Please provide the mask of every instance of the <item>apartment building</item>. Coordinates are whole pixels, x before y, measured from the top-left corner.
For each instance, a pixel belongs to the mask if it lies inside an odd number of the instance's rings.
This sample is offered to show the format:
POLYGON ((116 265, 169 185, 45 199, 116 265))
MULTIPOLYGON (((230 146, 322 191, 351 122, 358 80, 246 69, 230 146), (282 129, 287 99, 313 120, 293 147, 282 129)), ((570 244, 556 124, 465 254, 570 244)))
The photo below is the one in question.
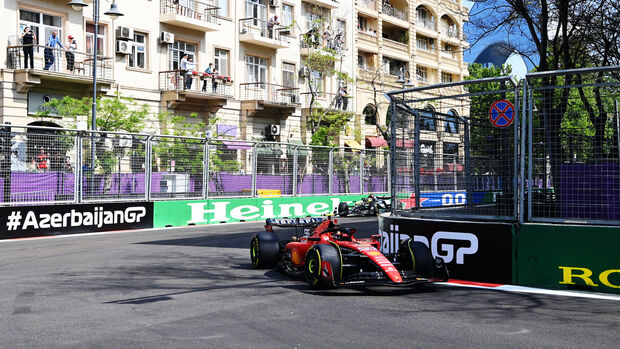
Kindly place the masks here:
MULTIPOLYGON (((308 80, 320 93, 320 103, 335 94, 340 84, 334 76, 320 76, 303 68, 303 57, 309 52, 300 39, 305 32, 337 28, 342 37, 337 48, 343 71, 353 76, 353 5, 348 1, 316 0, 120 0, 115 2, 123 16, 113 18, 104 14, 110 8, 112 1, 100 0, 99 28, 95 34, 92 0, 83 1, 90 5, 76 10, 67 4, 68 0, 7 0, 0 16, 4 24, 0 30, 5 46, 0 49, 1 70, 0 113, 3 122, 10 122, 14 125, 37 125, 75 127, 72 120, 51 117, 44 119, 33 117, 44 102, 52 98, 92 96, 93 83, 94 43, 97 42, 97 93, 112 97, 117 93, 135 98, 138 103, 147 103, 152 113, 145 132, 158 133, 166 126, 159 123, 156 117, 158 113, 170 112, 179 115, 197 114, 204 120, 217 115, 220 122, 216 129, 218 136, 244 140, 301 141, 310 140, 302 119, 303 109, 308 107, 306 100, 308 80), (70 57, 64 48, 46 49, 45 45, 54 30, 59 41, 68 48, 69 34, 76 43, 70 57), (37 35, 33 46, 24 45, 21 36, 27 26, 37 35), (210 64, 218 72, 215 79, 202 74, 210 64), (189 68, 197 73, 187 73, 181 68, 183 56, 187 56, 189 68), (33 47, 32 65, 26 51, 28 46, 33 47)), ((349 94, 355 93, 352 85, 349 94)))
MULTIPOLYGON (((457 81, 462 80, 467 74, 467 65, 463 58, 463 52, 468 46, 463 30, 463 25, 468 19, 468 9, 463 5, 461 0, 410 1, 402 0, 357 0, 355 8, 356 24, 355 36, 356 44, 354 48, 357 59, 356 79, 356 107, 359 112, 361 128, 366 137, 366 146, 380 146, 385 144, 376 130, 373 110, 375 95, 378 103, 377 122, 381 125, 386 125, 388 104, 382 94, 387 91, 404 88, 457 81)), ((428 169, 434 169, 443 165, 432 159, 457 157, 461 134, 464 130, 459 130, 456 115, 466 115, 464 110, 429 105, 425 107, 429 112, 422 125, 422 137, 421 152, 426 155, 422 167, 428 169), (435 111, 448 115, 441 121, 433 120, 431 113, 435 111)))

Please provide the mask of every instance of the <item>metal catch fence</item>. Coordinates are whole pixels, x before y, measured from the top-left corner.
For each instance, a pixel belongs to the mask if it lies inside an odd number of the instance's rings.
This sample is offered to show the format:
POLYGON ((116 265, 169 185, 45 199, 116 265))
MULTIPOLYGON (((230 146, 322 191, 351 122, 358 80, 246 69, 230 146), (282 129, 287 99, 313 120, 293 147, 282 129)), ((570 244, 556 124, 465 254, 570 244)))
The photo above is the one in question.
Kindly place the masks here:
POLYGON ((519 86, 511 77, 487 78, 394 91, 386 94, 391 103, 390 112, 392 139, 391 192, 396 213, 418 216, 491 220, 620 225, 620 67, 615 66, 528 74, 519 86))
POLYGON ((96 132, 54 128, 4 125, 0 129, 0 205, 25 205, 108 201, 267 197, 378 193, 388 193, 388 152, 384 150, 357 150, 303 145, 298 141, 294 143, 281 143, 121 133, 100 131, 96 132))
POLYGON ((517 195, 516 183, 518 145, 517 141, 519 100, 517 83, 509 77, 460 82, 395 91, 387 94, 391 102, 390 119, 394 152, 392 170, 392 193, 395 211, 403 214, 447 218, 461 217, 487 219, 513 220, 517 217, 516 205, 517 195), (490 113, 496 115, 496 119, 490 118, 490 113), (512 128, 508 122, 514 123, 512 128))

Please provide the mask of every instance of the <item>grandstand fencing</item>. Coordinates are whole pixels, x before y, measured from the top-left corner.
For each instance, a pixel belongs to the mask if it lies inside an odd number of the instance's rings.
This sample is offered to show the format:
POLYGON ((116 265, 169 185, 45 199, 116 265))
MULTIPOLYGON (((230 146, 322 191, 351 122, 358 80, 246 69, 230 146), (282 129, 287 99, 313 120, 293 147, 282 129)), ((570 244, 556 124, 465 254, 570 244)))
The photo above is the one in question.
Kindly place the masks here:
POLYGON ((284 143, 125 133, 120 132, 88 131, 44 127, 3 125, 0 129, 0 205, 32 205, 112 201, 229 198, 282 197, 384 193, 389 192, 388 150, 338 148, 304 145, 300 142, 284 143))

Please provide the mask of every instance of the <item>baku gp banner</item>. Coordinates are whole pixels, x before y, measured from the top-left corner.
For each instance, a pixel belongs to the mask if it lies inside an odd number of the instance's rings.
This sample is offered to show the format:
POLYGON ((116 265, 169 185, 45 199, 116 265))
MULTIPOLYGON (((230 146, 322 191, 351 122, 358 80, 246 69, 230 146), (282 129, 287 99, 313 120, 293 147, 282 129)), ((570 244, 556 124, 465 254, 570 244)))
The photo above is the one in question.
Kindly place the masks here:
POLYGON ((400 241, 413 237, 415 241, 419 241, 429 246, 434 257, 442 257, 446 263, 450 274, 450 278, 472 281, 495 283, 513 283, 514 278, 513 265, 513 224, 490 222, 451 221, 389 216, 381 216, 379 222, 379 229, 382 236, 381 252, 390 253, 398 251, 400 241))
POLYGON ((0 227, 2 227, 0 238, 10 238, 68 234, 133 229, 153 228, 153 202, 140 202, 116 203, 84 204, 0 207, 0 227))

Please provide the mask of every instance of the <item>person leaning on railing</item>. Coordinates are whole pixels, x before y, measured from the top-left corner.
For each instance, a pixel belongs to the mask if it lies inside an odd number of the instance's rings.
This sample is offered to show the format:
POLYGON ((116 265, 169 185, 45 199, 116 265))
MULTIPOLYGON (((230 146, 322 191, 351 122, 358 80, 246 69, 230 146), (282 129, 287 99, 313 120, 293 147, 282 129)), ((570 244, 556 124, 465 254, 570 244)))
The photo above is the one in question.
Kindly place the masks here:
POLYGON ((57 36, 57 31, 53 30, 47 41, 46 46, 44 50, 44 55, 45 63, 44 70, 48 70, 55 62, 55 58, 53 50, 57 45, 64 49, 64 47, 57 36))
POLYGON ((22 36, 21 34, 22 44, 24 45, 23 49, 24 55, 24 68, 28 70, 28 62, 30 62, 30 68, 34 69, 34 61, 33 56, 34 50, 33 43, 37 40, 36 36, 30 27, 25 27, 22 36))

